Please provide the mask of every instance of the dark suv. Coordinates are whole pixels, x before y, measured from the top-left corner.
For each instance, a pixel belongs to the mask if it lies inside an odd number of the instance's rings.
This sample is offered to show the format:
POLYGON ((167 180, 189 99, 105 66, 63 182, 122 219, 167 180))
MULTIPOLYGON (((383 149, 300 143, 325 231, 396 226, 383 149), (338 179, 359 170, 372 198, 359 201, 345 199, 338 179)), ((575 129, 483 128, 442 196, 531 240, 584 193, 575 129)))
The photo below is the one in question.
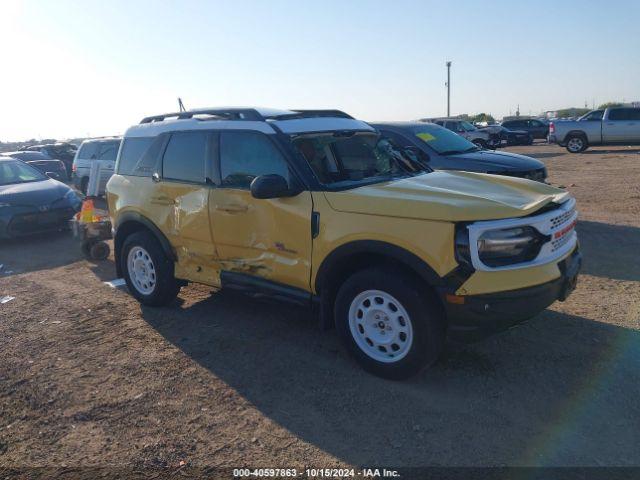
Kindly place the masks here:
POLYGON ((510 120, 502 122, 502 126, 510 130, 520 130, 529 132, 534 139, 546 139, 549 132, 549 125, 541 120, 533 119, 518 119, 516 120, 510 120))
POLYGON ((417 122, 372 123, 376 128, 399 149, 436 170, 458 170, 502 175, 525 178, 542 182, 546 181, 547 173, 544 164, 537 159, 509 152, 499 152, 481 149, 466 139, 436 124, 417 122))

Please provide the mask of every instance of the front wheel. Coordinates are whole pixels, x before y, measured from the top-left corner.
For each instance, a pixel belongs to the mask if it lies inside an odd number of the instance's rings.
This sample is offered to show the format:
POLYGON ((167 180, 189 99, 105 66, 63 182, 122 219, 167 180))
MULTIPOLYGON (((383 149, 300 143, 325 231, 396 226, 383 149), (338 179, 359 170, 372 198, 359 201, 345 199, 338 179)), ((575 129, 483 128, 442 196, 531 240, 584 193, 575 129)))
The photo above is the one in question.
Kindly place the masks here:
POLYGON ((180 285, 174 276, 174 265, 172 260, 166 255, 157 239, 150 232, 141 231, 132 234, 126 238, 122 249, 121 264, 123 268, 125 281, 130 292, 140 303, 150 306, 163 306, 172 302, 176 297, 180 289, 180 285))
POLYGON ((371 268, 356 273, 346 280, 338 292, 335 305, 336 328, 347 350, 364 369, 378 376, 390 379, 399 380, 415 375, 438 358, 443 349, 445 341, 445 319, 440 305, 428 288, 403 272, 378 268, 371 268))
POLYGON ((582 136, 572 136, 567 140, 566 149, 571 153, 579 153, 587 149, 588 145, 586 139, 582 136))

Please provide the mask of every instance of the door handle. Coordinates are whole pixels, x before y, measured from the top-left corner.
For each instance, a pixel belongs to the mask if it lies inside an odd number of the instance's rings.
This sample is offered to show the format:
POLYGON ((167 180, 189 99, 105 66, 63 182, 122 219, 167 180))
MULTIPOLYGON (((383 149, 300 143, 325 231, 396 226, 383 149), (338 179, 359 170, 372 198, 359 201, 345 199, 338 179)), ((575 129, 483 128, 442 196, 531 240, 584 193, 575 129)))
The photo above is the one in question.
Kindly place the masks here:
POLYGON ((248 205, 238 204, 226 204, 222 205, 216 205, 216 209, 219 210, 231 213, 239 213, 246 212, 248 209, 248 205))
POLYGON ((165 196, 157 196, 155 197, 151 197, 151 203, 158 205, 173 205, 177 202, 169 197, 165 196))

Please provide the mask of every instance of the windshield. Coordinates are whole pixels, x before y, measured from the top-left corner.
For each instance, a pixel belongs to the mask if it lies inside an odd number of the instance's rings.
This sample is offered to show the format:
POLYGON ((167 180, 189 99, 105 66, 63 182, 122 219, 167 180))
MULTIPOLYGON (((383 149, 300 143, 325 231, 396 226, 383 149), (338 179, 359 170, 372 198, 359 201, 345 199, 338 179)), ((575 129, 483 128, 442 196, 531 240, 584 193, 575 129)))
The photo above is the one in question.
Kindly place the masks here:
POLYGON ((477 128, 475 126, 468 122, 464 121, 460 122, 460 123, 462 127, 465 131, 475 131, 477 128))
POLYGON ((404 154, 389 140, 372 133, 337 132, 298 136, 293 139, 293 144, 307 161, 321 183, 333 187, 350 186, 389 180, 395 178, 411 176, 432 171, 429 167, 404 154))
POLYGON ((441 155, 445 155, 476 151, 480 149, 465 138, 445 128, 432 124, 426 124, 424 125, 411 127, 411 130, 415 136, 425 143, 431 148, 441 155))
POLYGON ((0 185, 16 184, 21 183, 45 180, 47 178, 37 170, 19 161, 0 161, 0 185))

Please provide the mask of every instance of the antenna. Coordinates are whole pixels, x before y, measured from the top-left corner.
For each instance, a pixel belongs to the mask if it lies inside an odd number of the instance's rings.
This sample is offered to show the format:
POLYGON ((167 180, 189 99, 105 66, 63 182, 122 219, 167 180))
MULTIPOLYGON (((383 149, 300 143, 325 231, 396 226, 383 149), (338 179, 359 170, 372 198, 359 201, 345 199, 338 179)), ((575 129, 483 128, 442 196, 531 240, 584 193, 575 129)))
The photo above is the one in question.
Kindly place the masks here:
POLYGON ((186 110, 186 108, 185 108, 182 100, 179 96, 178 98, 179 111, 181 112, 185 112, 186 110))

